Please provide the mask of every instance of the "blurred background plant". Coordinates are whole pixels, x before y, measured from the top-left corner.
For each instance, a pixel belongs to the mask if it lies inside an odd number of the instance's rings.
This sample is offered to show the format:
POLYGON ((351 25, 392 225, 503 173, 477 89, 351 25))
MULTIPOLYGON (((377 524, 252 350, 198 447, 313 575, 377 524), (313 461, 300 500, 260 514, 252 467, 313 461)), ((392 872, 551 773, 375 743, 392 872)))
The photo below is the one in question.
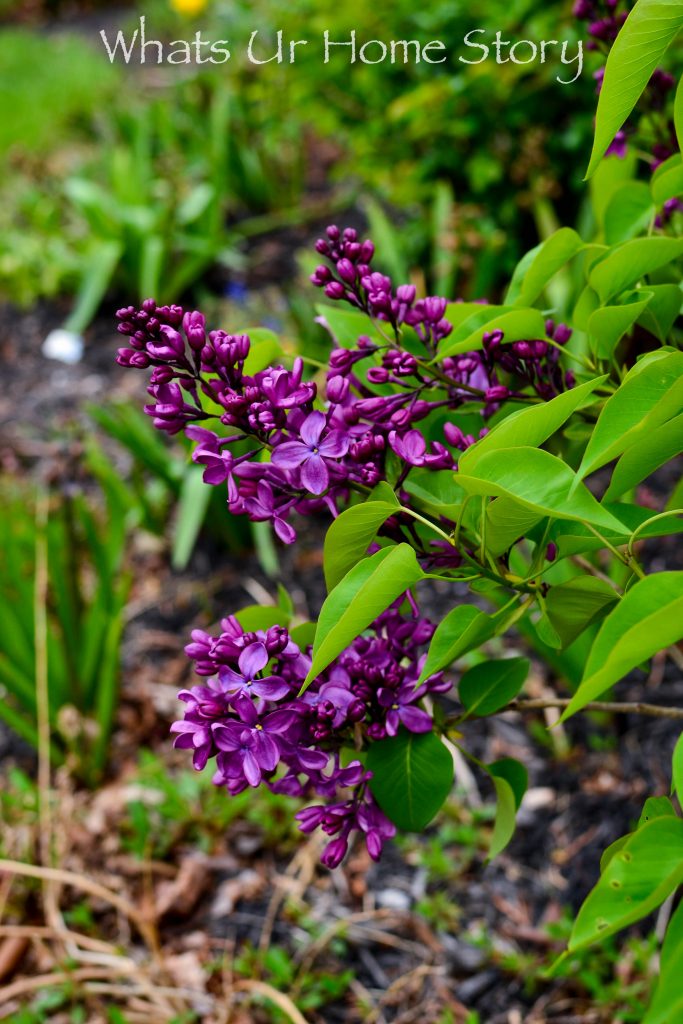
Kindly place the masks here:
POLYGON ((131 578, 123 566, 128 520, 113 491, 107 493, 104 505, 97 513, 84 495, 73 488, 37 495, 15 481, 2 480, 6 511, 0 526, 3 555, 0 571, 0 598, 3 627, 0 639, 0 683, 4 692, 0 704, 0 716, 23 739, 37 749, 39 741, 41 688, 47 692, 51 760, 56 765, 68 760, 75 775, 93 784, 101 775, 107 759, 121 673, 119 648, 131 578))
MULTIPOLYGON (((403 272, 420 266, 426 289, 474 297, 494 294, 521 254, 561 223, 573 223, 578 215, 581 154, 589 142, 594 95, 588 74, 569 87, 556 82, 557 65, 461 64, 457 62, 473 20, 467 6, 446 0, 416 12, 412 4, 380 2, 360 9, 329 8, 318 0, 261 0, 257 4, 158 0, 143 6, 149 32, 162 39, 187 38, 200 28, 207 39, 228 37, 234 50, 230 63, 219 67, 110 65, 97 32, 135 25, 141 11, 132 7, 115 16, 105 5, 6 3, 4 18, 34 22, 37 27, 3 30, 0 95, 13 110, 0 135, 10 158, 2 186, 3 230, 0 245, 0 291, 23 304, 45 296, 78 297, 68 325, 79 332, 91 321, 105 293, 180 298, 185 291, 222 293, 251 270, 249 241, 330 213, 334 206, 358 205, 380 242, 388 234, 403 272), (243 52, 251 31, 259 29, 265 42, 281 27, 287 37, 347 39, 354 28, 359 40, 386 37, 388 25, 394 38, 443 39, 451 59, 442 65, 355 65, 350 73, 344 57, 324 65, 317 44, 302 49, 295 65, 249 66, 243 52), (56 31, 44 34, 39 21, 56 13, 56 31), (59 67, 60 91, 49 89, 59 67)), ((506 38, 580 38, 568 7, 550 7, 539 0, 488 0, 477 12, 477 25, 506 38)))

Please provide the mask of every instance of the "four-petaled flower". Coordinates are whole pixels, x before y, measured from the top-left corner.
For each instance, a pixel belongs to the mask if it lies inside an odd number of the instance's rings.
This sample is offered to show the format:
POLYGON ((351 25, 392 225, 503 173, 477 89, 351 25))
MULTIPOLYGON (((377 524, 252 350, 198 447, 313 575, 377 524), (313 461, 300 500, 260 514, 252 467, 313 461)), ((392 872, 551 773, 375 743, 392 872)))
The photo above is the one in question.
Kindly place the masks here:
POLYGON ((271 712, 260 718, 255 705, 248 697, 238 697, 233 704, 241 721, 215 724, 213 728, 213 736, 216 746, 227 755, 221 765, 224 775, 231 778, 242 774, 250 786, 256 787, 260 784, 264 772, 272 772, 280 760, 280 748, 275 737, 286 733, 297 720, 296 712, 283 710, 271 712))
POLYGON ((418 733, 429 732, 433 726, 432 718, 424 711, 414 706, 415 701, 422 695, 420 689, 416 690, 412 683, 406 683, 397 692, 386 687, 379 688, 377 696, 379 704, 387 709, 385 724, 386 731, 389 736, 395 736, 401 724, 411 732, 418 733))
POLYGON ((221 668, 219 672, 220 682, 225 693, 246 696, 252 695, 271 700, 279 700, 290 692, 289 684, 279 677, 271 676, 259 679, 257 675, 265 667, 269 660, 269 656, 264 643, 257 642, 245 647, 238 659, 239 673, 228 667, 221 668))
POLYGON ((327 462, 344 456, 348 450, 350 441, 341 430, 328 431, 323 437, 327 421, 323 412, 315 411, 307 416, 300 428, 300 441, 285 442, 274 449, 272 456, 273 464, 283 469, 301 468, 301 479, 304 486, 313 494, 318 495, 323 493, 329 485, 329 473, 327 462))

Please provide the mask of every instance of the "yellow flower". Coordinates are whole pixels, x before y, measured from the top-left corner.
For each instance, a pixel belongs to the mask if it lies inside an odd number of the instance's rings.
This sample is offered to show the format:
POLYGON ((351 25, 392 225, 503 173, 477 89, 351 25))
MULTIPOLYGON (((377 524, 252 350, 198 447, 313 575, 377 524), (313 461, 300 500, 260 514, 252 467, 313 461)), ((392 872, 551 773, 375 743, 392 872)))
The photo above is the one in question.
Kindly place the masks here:
POLYGON ((201 13, 207 5, 208 0, 170 0, 171 7, 178 13, 183 15, 192 16, 201 13))

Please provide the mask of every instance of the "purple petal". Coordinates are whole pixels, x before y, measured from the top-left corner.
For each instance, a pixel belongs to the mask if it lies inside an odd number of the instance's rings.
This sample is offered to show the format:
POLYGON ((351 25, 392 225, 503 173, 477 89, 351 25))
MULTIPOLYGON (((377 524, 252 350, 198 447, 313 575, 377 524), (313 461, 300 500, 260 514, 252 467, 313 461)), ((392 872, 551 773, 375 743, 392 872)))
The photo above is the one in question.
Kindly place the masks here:
POLYGON ((329 474, 324 461, 319 455, 311 455, 303 465, 301 471, 301 477, 302 483, 307 490, 316 495, 322 494, 327 488, 329 484, 329 474))
POLYGON ((192 760, 194 770, 201 771, 205 768, 211 753, 211 744, 205 743, 200 745, 195 749, 192 760))
POLYGON ((399 713, 396 709, 390 709, 387 714, 385 724, 387 734, 392 737, 397 734, 400 722, 399 713))
POLYGON ((294 469, 301 465, 310 455, 310 449, 305 445, 298 441, 292 441, 277 446, 273 451, 271 457, 271 462, 278 467, 284 469, 294 469))
POLYGON ((241 736, 244 727, 235 723, 215 724, 212 730, 214 742, 219 749, 225 751, 235 751, 242 745, 241 736))
POLYGON ((397 702, 396 699, 396 692, 386 687, 381 687, 377 692, 377 698, 380 705, 388 708, 397 702))
POLYGON ((298 763, 303 769, 314 770, 323 770, 327 765, 329 759, 329 755, 321 751, 306 749, 308 748, 297 747, 295 753, 298 763))
POLYGON ((219 443, 219 439, 218 435, 211 431, 199 426, 193 425, 188 425, 185 430, 186 436, 193 440, 199 442, 203 445, 217 448, 219 443))
POLYGON ((274 500, 272 488, 270 486, 266 481, 259 481, 257 485, 257 492, 258 500, 264 508, 272 511, 274 504, 274 500))
POLYGON ((270 700, 279 700, 285 696, 290 692, 290 685, 278 677, 272 677, 267 679, 254 681, 251 687, 251 691, 258 696, 270 700))
POLYGON ((426 448, 426 443, 424 438, 418 430, 409 430, 403 439, 403 444, 406 455, 405 456, 408 461, 421 459, 425 452, 426 448))
POLYGON ((318 449, 321 455, 328 458, 337 458, 346 454, 349 448, 350 439, 341 431, 331 431, 325 439, 318 445, 318 449))
POLYGON ((257 521, 262 521, 271 518, 272 514, 272 510, 264 507, 262 503, 256 498, 247 498, 244 502, 244 509, 251 518, 257 521))
POLYGON ((314 411, 307 416, 300 428, 300 435, 306 446, 313 447, 317 446, 322 432, 326 425, 326 417, 321 411, 314 411))
POLYGON ((254 643, 245 648, 239 658, 239 667, 246 680, 251 680, 264 668, 268 661, 268 654, 265 647, 262 643, 254 643))
POLYGON ((433 725, 431 717, 424 711, 412 706, 404 706, 399 709, 398 714, 403 725, 410 731, 416 733, 422 733, 431 731, 433 725))
POLYGON ((300 718, 295 711, 282 710, 269 713, 263 720, 264 728, 270 733, 282 734, 287 732, 291 727, 300 718))
POLYGON ((233 705, 243 723, 252 727, 258 722, 258 713, 250 697, 243 691, 233 700, 233 705))
POLYGON ((245 753, 243 764, 244 775, 251 787, 256 787, 260 784, 262 776, 261 768, 256 758, 252 752, 248 750, 245 753))
POLYGON ((275 740, 263 731, 255 731, 253 738, 253 753, 262 769, 269 771, 274 769, 277 765, 280 757, 280 753, 279 748, 275 740))
POLYGON ((273 527, 277 536, 286 544, 292 544, 296 539, 296 532, 292 526, 283 519, 278 517, 273 520, 273 527))
POLYGON ((226 693, 234 692, 243 689, 244 685, 244 678, 228 667, 222 667, 219 671, 219 678, 223 691, 226 693))
POLYGON ((224 463, 222 462, 217 465, 207 467, 203 474, 203 482, 210 485, 219 485, 225 481, 229 472, 229 467, 224 463))

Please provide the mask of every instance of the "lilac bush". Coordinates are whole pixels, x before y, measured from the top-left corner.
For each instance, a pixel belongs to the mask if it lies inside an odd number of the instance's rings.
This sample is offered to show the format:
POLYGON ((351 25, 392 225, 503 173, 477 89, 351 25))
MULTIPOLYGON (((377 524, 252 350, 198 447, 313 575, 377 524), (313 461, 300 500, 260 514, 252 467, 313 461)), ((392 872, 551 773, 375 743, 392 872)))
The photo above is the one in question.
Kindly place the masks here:
MULTIPOLYGON (((298 623, 286 607, 243 610, 223 620, 219 636, 196 630, 186 650, 203 682, 180 693, 186 714, 172 726, 176 746, 191 751, 196 770, 214 762, 214 782, 231 794, 262 785, 307 801, 297 816, 301 831, 327 834, 322 863, 336 868, 358 834, 375 860, 396 829, 422 831, 447 799, 454 779, 454 746, 489 778, 498 798, 489 854, 493 857, 508 844, 527 783, 526 767, 509 757, 485 765, 467 749, 467 719, 539 706, 521 697, 531 663, 524 657, 491 658, 488 643, 515 627, 571 695, 547 700, 565 719, 583 709, 620 710, 597 699, 652 656, 683 639, 683 572, 647 571, 639 558, 643 541, 681 530, 680 486, 658 511, 639 501, 639 486, 683 449, 683 355, 679 350, 683 241, 661 210, 683 193, 680 153, 675 152, 656 168, 649 185, 624 177, 622 162, 610 155, 594 198, 595 237, 586 241, 568 227, 554 232, 519 262, 501 304, 419 297, 413 283, 397 284, 374 266, 375 246, 351 228, 329 227, 315 247, 322 261, 311 277, 328 302, 317 310, 333 341, 326 367, 307 367, 305 354, 273 365, 247 334, 208 330, 203 314, 150 300, 118 310, 118 330, 129 342, 117 355, 121 366, 151 370, 149 414, 158 430, 187 435, 206 484, 224 489, 228 513, 270 524, 280 542, 292 544, 300 523, 318 514, 328 522, 322 560, 328 592, 316 623, 298 623), (419 612, 416 587, 436 579, 446 581, 453 606, 432 623, 419 612)), ((604 853, 602 877, 577 917, 569 949, 581 949, 646 915, 676 890, 683 861, 683 820, 668 797, 647 804, 637 828, 604 853)), ((663 29, 653 57, 650 32, 639 35, 647 0, 640 0, 620 29, 619 5, 580 4, 595 40, 616 40, 603 77, 590 174, 610 145, 620 151, 627 139, 615 136, 649 82, 669 39, 663 29)), ((683 800, 683 742, 678 741, 673 762, 674 788, 683 800)), ((680 719, 680 710, 639 704, 648 713, 680 719)), ((658 74, 653 87, 664 100, 671 90, 658 74)), ((676 143, 680 150, 683 121, 675 115, 676 143)))

